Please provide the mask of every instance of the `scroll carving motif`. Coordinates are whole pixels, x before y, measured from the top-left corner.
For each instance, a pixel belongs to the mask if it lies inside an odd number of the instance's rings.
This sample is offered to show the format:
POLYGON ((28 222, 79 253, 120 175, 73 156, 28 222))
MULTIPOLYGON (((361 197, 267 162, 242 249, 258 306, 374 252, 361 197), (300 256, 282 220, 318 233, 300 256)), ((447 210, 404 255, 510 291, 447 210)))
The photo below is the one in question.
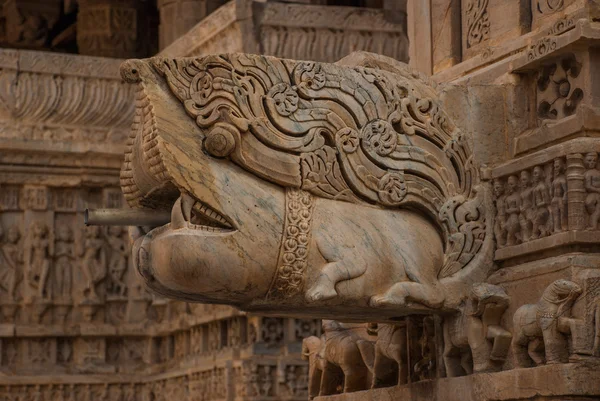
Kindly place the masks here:
POLYGON ((539 13, 544 14, 550 14, 558 11, 562 9, 564 5, 564 0, 538 0, 536 9, 539 13))
POLYGON ((557 45, 556 39, 551 37, 546 37, 537 41, 530 46, 528 52, 528 60, 531 61, 542 57, 551 52, 555 50, 557 45))
POLYGON ((548 35, 559 35, 575 27, 575 22, 573 18, 565 18, 557 21, 556 21, 548 31, 548 35))
POLYGON ((466 38, 467 48, 474 46, 488 39, 490 31, 490 22, 487 9, 489 0, 468 0, 466 8, 466 23, 467 29, 466 38))

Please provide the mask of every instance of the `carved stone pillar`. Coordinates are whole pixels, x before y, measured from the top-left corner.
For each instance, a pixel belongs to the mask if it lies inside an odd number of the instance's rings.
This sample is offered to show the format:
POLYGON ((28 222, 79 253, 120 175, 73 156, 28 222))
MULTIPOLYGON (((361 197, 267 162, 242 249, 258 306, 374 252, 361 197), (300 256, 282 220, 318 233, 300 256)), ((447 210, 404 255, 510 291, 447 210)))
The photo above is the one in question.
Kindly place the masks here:
POLYGON ((583 154, 576 153, 567 155, 567 184, 568 190, 567 194, 568 208, 568 224, 569 230, 585 230, 587 225, 585 207, 585 203, 586 191, 584 187, 584 176, 585 168, 583 164, 583 154))
POLYGON ((147 6, 142 0, 126 0, 122 1, 108 0, 80 0, 77 24, 77 42, 80 54, 105 57, 125 58, 143 56, 144 50, 147 44, 143 33, 146 32, 146 10, 147 6))
POLYGON ((5 41, 12 46, 23 48, 43 48, 48 42, 49 33, 56 23, 61 13, 61 0, 6 0, 3 6, 2 13, 5 20, 5 41))

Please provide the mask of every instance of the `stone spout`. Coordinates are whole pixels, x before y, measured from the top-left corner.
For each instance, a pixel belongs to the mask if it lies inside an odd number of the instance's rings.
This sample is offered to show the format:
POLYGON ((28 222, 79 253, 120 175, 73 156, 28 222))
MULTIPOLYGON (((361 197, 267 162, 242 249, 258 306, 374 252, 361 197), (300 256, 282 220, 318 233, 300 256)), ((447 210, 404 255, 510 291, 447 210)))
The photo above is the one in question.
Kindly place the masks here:
POLYGON ((144 226, 155 227, 164 225, 169 223, 171 218, 170 213, 166 211, 147 209, 86 209, 84 213, 84 222, 86 226, 94 225, 107 226, 144 226))
POLYGON ((441 109, 435 89, 405 65, 380 56, 358 52, 335 64, 305 62, 242 54, 209 56, 201 58, 129 60, 120 68, 124 80, 136 85, 136 113, 121 174, 121 184, 126 200, 134 210, 152 209, 162 216, 170 212, 170 220, 137 239, 133 251, 136 266, 151 288, 167 296, 200 302, 229 304, 245 310, 281 315, 360 320, 389 320, 415 313, 444 313, 455 311, 475 281, 484 280, 493 268, 493 217, 489 184, 480 180, 468 140, 441 109))

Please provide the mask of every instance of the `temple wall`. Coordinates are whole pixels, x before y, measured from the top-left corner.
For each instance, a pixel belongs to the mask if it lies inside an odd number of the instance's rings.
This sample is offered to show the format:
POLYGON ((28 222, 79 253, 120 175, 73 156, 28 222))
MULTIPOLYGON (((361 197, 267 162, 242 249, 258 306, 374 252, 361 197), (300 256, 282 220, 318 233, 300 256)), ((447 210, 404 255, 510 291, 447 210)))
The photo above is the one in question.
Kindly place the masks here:
MULTIPOLYGON (((7 5, 0 14, 8 19, 12 12, 24 19, 41 17, 45 28, 24 27, 11 18, 0 36, 2 44, 38 50, 76 41, 80 53, 101 57, 0 48, 0 399, 148 401, 153 400, 305 400, 308 395, 308 365, 301 357, 301 339, 322 333, 317 319, 268 318, 240 312, 230 307, 192 304, 169 300, 148 292, 142 285, 132 264, 126 228, 99 229, 83 227, 83 211, 87 208, 126 208, 119 186, 119 172, 136 102, 134 88, 122 82, 118 69, 124 57, 149 56, 154 44, 146 39, 156 27, 148 27, 157 21, 141 2, 79 1, 76 24, 56 36, 61 4, 49 4, 43 9, 18 1, 7 5), (122 25, 123 18, 132 23, 122 25)), ((296 49, 302 35, 288 36, 288 31, 311 30, 314 39, 324 40, 319 46, 287 56, 334 60, 359 47, 405 57, 404 20, 378 27, 372 42, 365 42, 369 29, 382 21, 382 11, 351 8, 338 18, 336 34, 327 30, 328 19, 340 8, 278 4, 233 1, 218 9, 219 1, 159 1, 161 48, 174 41, 164 52, 190 55, 254 49, 281 56, 284 49, 296 49), (250 29, 254 38, 261 29, 247 25, 256 19, 263 28, 260 40, 249 44, 245 29, 250 29), (394 47, 385 51, 384 42, 394 47)))

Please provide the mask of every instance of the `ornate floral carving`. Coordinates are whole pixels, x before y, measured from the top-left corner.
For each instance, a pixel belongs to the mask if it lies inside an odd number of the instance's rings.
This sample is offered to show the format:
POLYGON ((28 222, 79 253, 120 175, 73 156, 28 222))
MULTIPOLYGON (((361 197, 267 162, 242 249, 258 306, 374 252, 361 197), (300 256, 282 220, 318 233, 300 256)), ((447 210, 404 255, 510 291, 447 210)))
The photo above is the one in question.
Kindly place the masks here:
POLYGON ((364 146, 373 148, 379 156, 386 156, 396 150, 396 145, 398 141, 398 135, 389 122, 382 120, 376 120, 368 124, 363 128, 362 137, 364 146))
POLYGON ((560 119, 566 117, 575 113, 578 105, 583 98, 583 90, 579 87, 580 83, 578 79, 582 66, 572 54, 557 62, 544 66, 538 75, 537 86, 537 101, 538 103, 537 112, 539 119, 560 119))
POLYGON ((282 83, 274 86, 270 89, 267 95, 274 101, 275 108, 280 115, 284 116, 288 116, 294 113, 298 108, 298 104, 299 98, 297 92, 287 84, 282 83))
POLYGON ((466 38, 467 48, 474 46, 488 39, 490 30, 490 23, 487 9, 489 0, 468 0, 466 8, 466 21, 467 31, 466 38))
POLYGON ((551 37, 545 37, 541 39, 529 46, 528 54, 528 60, 532 61, 541 57, 555 50, 557 45, 556 39, 551 37))
POLYGON ((312 90, 317 90, 322 89, 325 85, 326 79, 325 75, 322 71, 320 65, 312 62, 303 62, 298 64, 294 71, 295 82, 296 81, 300 87, 305 86, 312 90))
POLYGON ((378 193, 381 203, 391 206, 398 205, 403 200, 407 193, 407 186, 403 174, 396 172, 391 172, 382 177, 378 185, 378 193))
POLYGON ((336 133, 336 142, 339 148, 341 148, 344 152, 348 153, 352 153, 356 151, 359 145, 360 138, 358 132, 351 128, 347 127, 340 130, 336 133))
POLYGON ((575 27, 575 22, 573 18, 563 18, 565 19, 560 19, 556 21, 548 31, 548 35, 559 35, 575 27))
MULTIPOLYGON (((406 202, 427 196, 432 214, 437 215, 443 199, 458 192, 471 192, 471 167, 464 169, 469 153, 467 144, 434 100, 435 94, 423 88, 423 83, 405 73, 393 78, 383 71, 361 68, 351 72, 325 64, 287 61, 258 56, 236 55, 235 57, 211 56, 199 59, 153 59, 152 66, 165 77, 169 86, 201 128, 206 128, 210 136, 211 128, 228 126, 237 147, 228 155, 232 160, 258 175, 287 186, 302 187, 320 196, 332 197, 357 202, 363 199, 373 202, 381 202, 379 182, 389 170, 404 171, 407 191, 406 202), (268 171, 261 160, 269 155, 270 165, 268 171), (198 97, 198 82, 202 82, 202 96, 198 97), (432 143, 433 147, 420 146, 422 141, 432 143), (264 98, 265 105, 259 107, 257 101, 264 98), (210 91, 207 76, 211 76, 212 87, 210 91), (349 109, 360 110, 357 114, 348 113, 349 109), (234 104, 230 99, 236 98, 242 103, 234 104), (360 196, 350 196, 348 189, 360 196), (348 109, 339 106, 341 101, 348 109)), ((124 190, 131 203, 133 189, 124 181, 124 190)), ((129 166, 121 173, 129 181, 129 166)), ((139 99, 145 97, 142 82, 139 99)), ((139 104, 138 110, 152 110, 139 104)), ((229 138, 218 143, 234 143, 229 138)), ((152 121, 150 115, 143 119, 152 121)))

